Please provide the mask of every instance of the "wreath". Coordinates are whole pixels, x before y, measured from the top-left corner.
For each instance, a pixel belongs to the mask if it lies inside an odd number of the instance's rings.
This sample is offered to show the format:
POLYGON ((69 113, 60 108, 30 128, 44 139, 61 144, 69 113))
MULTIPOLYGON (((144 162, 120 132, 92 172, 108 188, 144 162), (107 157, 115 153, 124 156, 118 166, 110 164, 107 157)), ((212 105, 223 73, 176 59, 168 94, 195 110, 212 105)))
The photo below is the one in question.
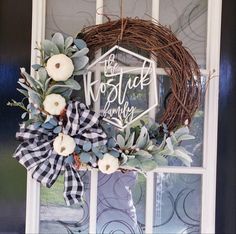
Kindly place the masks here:
POLYGON ((76 203, 83 201, 83 183, 79 174, 79 170, 96 168, 103 173, 108 174, 116 172, 136 171, 143 174, 154 169, 159 166, 167 166, 169 158, 175 157, 182 161, 184 165, 190 166, 192 161, 190 153, 180 143, 194 138, 189 132, 188 124, 198 106, 200 93, 199 70, 194 60, 170 30, 156 23, 144 20, 127 18, 115 21, 111 21, 97 26, 93 26, 83 29, 77 38, 67 37, 58 32, 53 35, 51 40, 44 40, 36 48, 40 53, 40 64, 31 65, 35 71, 34 76, 30 75, 21 67, 21 77, 17 83, 22 87, 17 89, 25 97, 19 102, 13 100, 7 105, 19 107, 24 110, 22 116, 23 122, 20 126, 20 130, 16 134, 16 138, 22 142, 15 151, 14 157, 31 173, 33 178, 47 187, 51 187, 62 172, 65 176, 64 196, 67 206, 76 203), (158 65, 163 66, 171 80, 171 93, 166 110, 159 122, 160 123, 140 120, 122 130, 105 121, 101 115, 79 101, 78 96, 74 95, 73 91, 80 92, 81 87, 78 81, 82 75, 88 72, 87 67, 91 62, 96 51, 105 47, 111 47, 118 43, 127 46, 135 46, 142 50, 150 52, 157 57, 158 65))

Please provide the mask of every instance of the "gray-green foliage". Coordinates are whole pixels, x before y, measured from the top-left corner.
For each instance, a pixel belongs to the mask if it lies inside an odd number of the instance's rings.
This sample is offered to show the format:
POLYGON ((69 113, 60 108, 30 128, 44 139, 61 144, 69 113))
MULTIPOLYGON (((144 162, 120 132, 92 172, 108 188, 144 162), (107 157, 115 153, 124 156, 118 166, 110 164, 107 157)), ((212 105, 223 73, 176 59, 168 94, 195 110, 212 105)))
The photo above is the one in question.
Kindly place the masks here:
POLYGON ((145 172, 152 170, 159 166, 168 166, 168 157, 175 157, 182 161, 185 166, 190 166, 192 161, 191 157, 192 155, 185 148, 181 146, 181 142, 184 141, 194 139, 194 137, 189 134, 189 130, 187 126, 182 127, 177 130, 169 135, 169 133, 163 130, 163 125, 157 125, 156 132, 160 132, 162 141, 158 144, 158 136, 152 137, 152 133, 148 133, 150 128, 150 132, 152 132, 155 126, 151 126, 149 129, 145 126, 138 129, 134 129, 128 127, 125 131, 117 135, 117 143, 119 147, 122 151, 123 162, 122 167, 133 168, 133 167, 145 172), (161 127, 163 131, 159 131, 161 127))
MULTIPOLYGON (((28 99, 30 105, 25 105, 23 101, 19 102, 15 101, 9 102, 8 105, 13 106, 17 106, 21 108, 25 111, 22 115, 23 120, 28 115, 29 119, 28 123, 37 122, 44 123, 46 116, 41 113, 43 109, 43 102, 47 94, 48 95, 54 93, 62 95, 67 101, 69 100, 73 90, 80 90, 81 88, 78 82, 73 77, 78 74, 82 74, 85 68, 88 63, 88 59, 87 54, 89 51, 86 44, 83 40, 79 39, 74 39, 71 37, 65 37, 60 33, 55 33, 51 40, 43 40, 40 47, 38 45, 36 49, 40 51, 40 64, 35 64, 31 66, 35 70, 34 77, 27 73, 24 68, 21 68, 21 77, 17 83, 22 87, 17 89, 19 92, 25 96, 24 100, 28 99), (47 60, 52 56, 58 54, 64 54, 69 57, 72 61, 74 66, 74 71, 72 75, 68 80, 64 81, 57 82, 53 80, 49 76, 46 69, 47 60)), ((56 133, 59 129, 59 126, 56 130, 56 133)))

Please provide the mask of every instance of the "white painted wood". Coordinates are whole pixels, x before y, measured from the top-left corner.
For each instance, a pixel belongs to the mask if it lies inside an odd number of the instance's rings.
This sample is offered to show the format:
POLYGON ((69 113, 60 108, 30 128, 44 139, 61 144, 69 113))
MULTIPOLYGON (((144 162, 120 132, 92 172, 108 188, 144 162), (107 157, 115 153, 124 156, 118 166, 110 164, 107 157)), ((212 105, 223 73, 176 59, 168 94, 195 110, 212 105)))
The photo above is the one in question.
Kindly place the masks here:
POLYGON ((206 95, 205 110, 204 139, 203 166, 206 170, 203 175, 202 184, 202 213, 201 220, 202 228, 201 233, 215 233, 215 208, 216 186, 216 174, 217 152, 217 137, 218 115, 218 103, 219 81, 219 73, 220 51, 221 20, 221 16, 222 0, 208 0, 208 18, 207 59, 206 63, 207 65, 207 70, 211 71, 215 70, 216 77, 210 81, 209 84, 206 95))
POLYGON ((90 209, 89 218, 89 233, 92 234, 96 234, 97 214, 97 197, 98 179, 98 170, 94 169, 92 169, 91 172, 90 189, 90 200, 89 205, 90 209))
MULTIPOLYGON (((205 113, 204 142, 204 160, 203 167, 161 167, 149 173, 147 177, 146 204, 146 233, 152 233, 153 219, 153 212, 154 172, 161 173, 170 173, 199 174, 203 175, 202 181, 202 213, 201 222, 202 226, 201 233, 215 233, 215 202, 216 180, 217 132, 218 100, 219 78, 217 77, 210 81, 206 96, 205 113)), ((222 0, 209 0, 208 7, 208 30, 207 53, 207 68, 201 71, 202 75, 207 75, 214 69, 218 75, 219 72, 220 38, 221 10, 222 0)), ((39 233, 39 219, 40 197, 40 188, 39 183, 32 179, 29 172, 27 178, 27 193, 26 216, 26 233, 39 233)), ((37 61, 35 47, 35 41, 39 42, 44 38, 45 24, 45 10, 46 0, 32 0, 33 4, 32 15, 32 40, 31 65, 37 61)), ((91 170, 91 177, 90 212, 89 229, 89 233, 96 233, 97 203, 97 192, 98 174, 97 170, 91 170)), ((96 24, 102 23, 103 0, 97 0, 97 11, 100 13, 96 15, 96 24)), ((159 0, 152 0, 152 17, 158 21, 159 16, 159 0)), ((157 68, 155 73, 162 75, 166 74, 163 68, 157 68)), ((100 67, 97 67, 96 72, 95 79, 100 80, 100 67)), ((101 103, 95 102, 95 110, 99 110, 101 103)), ((102 55, 99 51, 97 56, 102 55)), ((149 116, 153 118, 153 113, 149 116)), ((33 74, 33 69, 30 73, 33 74)))
MULTIPOLYGON (((98 171, 94 169, 91 171, 90 190, 90 195, 89 224, 89 233, 92 234, 96 234, 97 214, 97 192, 98 186, 97 188, 98 180, 98 171)), ((102 17, 103 11, 103 0, 97 0, 96 3, 97 14, 96 15, 96 24, 101 24, 103 21, 103 15, 102 17)), ((101 76, 99 64, 98 64, 96 68, 95 75, 95 80, 97 80, 98 81, 96 87, 95 85, 95 90, 97 93, 100 84, 101 76)), ((94 109, 97 113, 100 109, 100 98, 98 101, 94 103, 94 109)), ((102 51, 98 51, 95 57, 100 57, 102 51)))
MULTIPOLYGON (((36 180, 32 179, 31 174, 29 171, 27 174, 27 187, 26 210, 26 225, 25 232, 30 234, 33 233, 38 233, 39 231, 39 220, 40 198, 40 185, 36 180)), ((36 45, 35 42, 39 42, 44 38, 45 18, 45 14, 46 4, 45 0, 37 1, 39 0, 32 0, 32 25, 31 48, 31 65, 36 63, 39 62, 38 56, 38 52, 34 49, 36 45)), ((34 72, 32 68, 31 71, 31 75, 34 75, 34 72)))
MULTIPOLYGON (((154 202, 154 172, 149 172, 147 173, 146 184, 146 202, 145 221, 145 233, 153 233, 153 222, 154 202)), ((154 74, 155 78, 154 76, 155 83, 152 87, 151 85, 149 91, 149 107, 151 107, 157 98, 158 92, 157 94, 156 74, 154 74)), ((159 0, 152 0, 152 15, 153 21, 158 20, 159 20, 159 0)), ((156 108, 153 108, 149 113, 149 118, 155 120, 156 108)), ((153 56, 152 59, 155 63, 155 68, 156 66, 156 60, 153 56)))

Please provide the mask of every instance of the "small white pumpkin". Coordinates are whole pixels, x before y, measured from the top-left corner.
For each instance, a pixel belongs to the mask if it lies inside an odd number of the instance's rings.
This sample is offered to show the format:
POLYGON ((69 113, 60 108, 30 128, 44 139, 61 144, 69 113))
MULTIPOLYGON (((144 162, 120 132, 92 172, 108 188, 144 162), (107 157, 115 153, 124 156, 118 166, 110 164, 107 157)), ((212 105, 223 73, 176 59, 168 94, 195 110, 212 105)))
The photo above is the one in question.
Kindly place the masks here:
POLYGON ((103 158, 98 160, 98 166, 100 171, 105 174, 110 174, 116 172, 119 167, 119 163, 118 158, 116 158, 108 153, 104 154, 103 158))
POLYGON ((48 95, 47 95, 43 103, 44 109, 46 111, 50 114, 53 115, 60 115, 60 114, 66 106, 66 103, 65 98, 58 94, 50 94, 48 95))
POLYGON ((74 140, 71 136, 61 133, 59 133, 59 135, 54 139, 53 146, 56 153, 62 156, 67 156, 73 153, 75 149, 76 145, 75 141, 74 140))
POLYGON ((72 61, 70 58, 63 54, 56 54, 58 55, 54 55, 48 59, 46 67, 48 74, 53 80, 58 81, 65 81, 72 76, 74 70, 74 66, 72 61))

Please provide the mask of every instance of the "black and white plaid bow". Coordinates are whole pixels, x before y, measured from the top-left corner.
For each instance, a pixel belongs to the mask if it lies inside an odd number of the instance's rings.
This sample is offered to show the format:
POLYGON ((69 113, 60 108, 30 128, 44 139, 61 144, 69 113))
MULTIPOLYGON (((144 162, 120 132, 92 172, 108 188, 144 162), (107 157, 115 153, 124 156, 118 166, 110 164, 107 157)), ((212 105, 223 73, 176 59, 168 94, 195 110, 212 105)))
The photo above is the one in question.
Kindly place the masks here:
MULTIPOLYGON (((57 135, 53 133, 53 132, 42 127, 36 128, 32 124, 26 127, 24 124, 20 126, 20 130, 16 135, 16 139, 23 141, 16 150, 14 157, 28 170, 32 172, 32 177, 45 186, 50 187, 54 184, 60 173, 64 171, 65 180, 64 181, 64 196, 67 206, 82 201, 83 191, 83 183, 78 172, 75 169, 73 165, 67 162, 66 157, 58 155, 53 148, 53 143, 54 139, 57 135)), ((77 146, 81 147, 85 142, 90 141, 93 146, 105 145, 107 141, 107 136, 99 125, 99 115, 92 111, 87 109, 85 105, 81 103, 70 101, 66 111, 67 121, 65 126, 62 131, 65 134, 67 134, 74 138, 77 146)))

